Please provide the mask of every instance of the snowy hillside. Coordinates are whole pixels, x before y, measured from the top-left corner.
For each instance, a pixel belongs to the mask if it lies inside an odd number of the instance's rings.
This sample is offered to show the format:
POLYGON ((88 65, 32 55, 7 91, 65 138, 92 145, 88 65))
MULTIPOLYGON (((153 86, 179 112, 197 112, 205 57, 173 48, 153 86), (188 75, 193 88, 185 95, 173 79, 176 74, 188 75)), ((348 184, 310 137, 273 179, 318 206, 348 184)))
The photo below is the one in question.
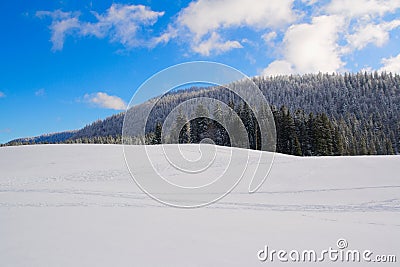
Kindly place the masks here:
MULTIPOLYGON (((379 255, 395 255, 400 262, 400 156, 331 157, 305 158, 277 154, 269 177, 257 194, 247 194, 249 177, 245 177, 239 186, 229 195, 216 203, 204 208, 194 209, 181 209, 164 206, 140 191, 131 178, 124 161, 121 145, 37 145, 0 148, 0 266, 265 266, 273 264, 284 265, 277 260, 262 262, 256 256, 266 245, 275 250, 323 250, 332 247, 337 248, 336 240, 343 238, 347 240, 349 249, 370 250, 379 255)), ((336 262, 337 265, 363 266, 363 263, 336 262)), ((297 266, 309 266, 311 263, 293 263, 297 266)), ((388 263, 384 266, 395 266, 399 263, 388 263)), ((333 264, 326 260, 321 266, 333 264)))

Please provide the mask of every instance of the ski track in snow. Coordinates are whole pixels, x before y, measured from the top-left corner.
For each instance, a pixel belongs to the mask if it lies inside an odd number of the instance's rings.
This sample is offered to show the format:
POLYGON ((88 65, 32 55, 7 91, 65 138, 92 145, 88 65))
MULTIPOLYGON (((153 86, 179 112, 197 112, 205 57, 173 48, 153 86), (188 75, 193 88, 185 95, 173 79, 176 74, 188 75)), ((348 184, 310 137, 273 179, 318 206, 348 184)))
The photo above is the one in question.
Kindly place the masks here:
MULTIPOLYGON (((135 194, 122 192, 108 193, 110 192, 79 190, 65 190, 33 189, 0 189, 0 194, 10 193, 14 198, 18 198, 17 193, 26 195, 33 194, 47 194, 77 196, 81 196, 85 197, 85 202, 42 202, 18 203, 0 202, 0 207, 74 207, 79 206, 86 207, 90 206, 111 207, 135 207, 139 206, 144 207, 158 207, 163 205, 155 203, 146 203, 149 197, 141 192, 135 194), (104 200, 111 200, 105 203, 96 202, 96 197, 100 197, 104 200), (145 202, 141 204, 137 202, 145 202)), ((370 201, 357 204, 337 205, 278 205, 251 203, 235 202, 226 202, 222 200, 215 204, 218 208, 235 209, 248 209, 261 210, 284 211, 299 211, 322 212, 374 212, 387 211, 400 212, 400 198, 386 199, 378 201, 370 201)), ((302 194, 335 191, 348 191, 374 189, 374 190, 400 188, 400 186, 378 186, 376 187, 354 188, 349 188, 322 190, 310 190, 286 192, 262 192, 265 194, 283 195, 288 194, 302 194)))

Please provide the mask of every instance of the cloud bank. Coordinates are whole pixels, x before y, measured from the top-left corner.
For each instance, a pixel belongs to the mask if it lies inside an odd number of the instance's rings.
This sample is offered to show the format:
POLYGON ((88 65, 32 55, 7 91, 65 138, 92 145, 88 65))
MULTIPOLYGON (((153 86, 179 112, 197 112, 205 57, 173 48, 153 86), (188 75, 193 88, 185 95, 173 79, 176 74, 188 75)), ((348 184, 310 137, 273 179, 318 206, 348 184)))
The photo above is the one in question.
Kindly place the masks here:
POLYGON ((86 36, 93 36, 101 39, 106 37, 112 42, 120 43, 127 48, 131 48, 135 47, 148 45, 148 40, 140 36, 139 32, 143 29, 156 23, 159 17, 163 16, 165 12, 159 12, 153 11, 148 7, 141 5, 132 5, 112 4, 110 8, 103 14, 93 12, 97 22, 86 22, 80 20, 80 12, 64 12, 60 10, 50 11, 40 11, 36 12, 36 16, 40 18, 50 17, 52 20, 50 27, 51 33, 52 51, 62 50, 67 35, 86 36))
MULTIPOLYGON (((332 0, 328 1, 314 0, 283 0, 277 1, 255 0, 194 0, 169 17, 166 26, 156 27, 158 20, 166 14, 165 10, 154 11, 151 7, 142 5, 113 4, 103 13, 92 11, 93 21, 81 20, 82 14, 78 11, 65 12, 60 10, 50 11, 39 11, 35 14, 41 18, 51 18, 50 31, 53 52, 62 50, 67 37, 81 38, 90 36, 120 44, 125 48, 146 47, 150 49, 173 42, 187 50, 182 54, 190 54, 194 56, 209 57, 228 53, 233 50, 242 49, 243 58, 251 58, 254 65, 262 60, 270 63, 263 66, 262 73, 266 75, 324 72, 345 72, 354 54, 367 48, 384 48, 393 38, 393 32, 400 29, 400 21, 397 17, 400 7, 400 0, 332 0), (273 56, 259 58, 252 49, 263 49, 273 56)), ((399 70, 396 66, 397 57, 382 56, 379 63, 382 69, 399 70)), ((360 66, 366 69, 370 66, 360 66)))

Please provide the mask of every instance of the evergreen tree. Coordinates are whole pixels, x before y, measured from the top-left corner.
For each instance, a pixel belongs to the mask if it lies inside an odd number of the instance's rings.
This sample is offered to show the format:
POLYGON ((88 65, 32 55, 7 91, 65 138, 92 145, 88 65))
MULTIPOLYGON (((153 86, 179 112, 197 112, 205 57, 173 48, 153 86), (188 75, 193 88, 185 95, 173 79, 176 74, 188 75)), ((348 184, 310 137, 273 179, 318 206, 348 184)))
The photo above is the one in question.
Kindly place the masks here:
POLYGON ((161 122, 157 122, 156 125, 154 136, 154 139, 153 144, 162 144, 162 126, 161 122))
POLYGON ((207 132, 209 125, 210 120, 209 119, 209 114, 207 109, 200 103, 196 108, 195 115, 196 115, 196 119, 192 120, 190 126, 191 131, 191 135, 190 137, 192 142, 194 143, 198 143, 202 140, 207 137, 207 132))
POLYGON ((175 135, 178 139, 178 143, 189 143, 191 142, 190 135, 190 124, 187 119, 186 115, 183 114, 182 109, 180 109, 178 114, 176 118, 175 124, 173 130, 175 135))
POLYGON ((225 136, 226 136, 223 125, 224 121, 224 118, 223 113, 221 107, 219 103, 217 103, 214 109, 213 113, 213 117, 214 119, 210 127, 211 127, 212 134, 215 144, 220 145, 224 145, 227 141, 225 136))

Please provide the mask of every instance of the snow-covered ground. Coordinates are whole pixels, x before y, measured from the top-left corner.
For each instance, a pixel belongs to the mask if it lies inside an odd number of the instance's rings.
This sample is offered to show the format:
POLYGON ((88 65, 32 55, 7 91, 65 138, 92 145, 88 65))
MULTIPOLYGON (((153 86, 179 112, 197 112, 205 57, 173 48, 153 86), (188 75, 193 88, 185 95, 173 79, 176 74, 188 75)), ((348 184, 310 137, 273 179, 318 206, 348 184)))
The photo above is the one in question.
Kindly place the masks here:
MULTIPOLYGON (((0 148, 0 266, 260 266, 289 264, 275 259, 272 263, 258 261, 257 253, 267 245, 272 250, 322 250, 337 247, 336 241, 342 237, 348 241, 348 249, 371 250, 376 255, 397 255, 397 263, 386 263, 385 266, 396 266, 400 260, 400 156, 335 157, 303 158, 277 154, 269 177, 257 194, 248 194, 246 178, 232 193, 218 202, 204 208, 192 209, 181 209, 164 206, 142 193, 132 180, 125 164, 121 145, 39 145, 0 148)), ((340 262, 332 263, 327 260, 317 265, 340 265, 373 266, 375 263, 352 263, 340 262)), ((297 266, 309 266, 311 263, 293 263, 297 266)))

